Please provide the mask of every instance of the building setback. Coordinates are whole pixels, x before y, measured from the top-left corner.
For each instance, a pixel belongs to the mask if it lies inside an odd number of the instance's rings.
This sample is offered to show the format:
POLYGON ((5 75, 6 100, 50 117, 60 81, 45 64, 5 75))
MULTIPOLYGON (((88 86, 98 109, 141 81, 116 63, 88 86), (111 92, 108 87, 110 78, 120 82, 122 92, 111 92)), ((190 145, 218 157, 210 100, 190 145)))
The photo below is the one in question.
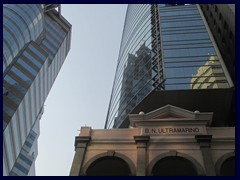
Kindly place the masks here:
POLYGON ((60 13, 61 8, 59 4, 4 4, 3 7, 3 176, 35 175, 35 167, 34 163, 38 153, 37 148, 37 141, 39 134, 39 121, 44 110, 43 106, 49 92, 53 84, 70 49, 71 35, 71 25, 60 13))
MULTIPOLYGON (((230 75, 231 68, 226 68, 224 57, 219 49, 212 31, 207 22, 207 15, 200 9, 205 5, 191 4, 129 4, 127 11, 115 77, 104 130, 95 130, 90 127, 82 127, 79 135, 75 139, 75 154, 70 172, 71 176, 94 176, 99 175, 122 176, 235 176, 235 157, 234 96, 234 83, 230 75)), ((233 18, 229 23, 235 27, 233 18)), ((224 7, 229 5, 220 5, 224 7)), ((223 7, 222 11, 226 13, 223 7)))

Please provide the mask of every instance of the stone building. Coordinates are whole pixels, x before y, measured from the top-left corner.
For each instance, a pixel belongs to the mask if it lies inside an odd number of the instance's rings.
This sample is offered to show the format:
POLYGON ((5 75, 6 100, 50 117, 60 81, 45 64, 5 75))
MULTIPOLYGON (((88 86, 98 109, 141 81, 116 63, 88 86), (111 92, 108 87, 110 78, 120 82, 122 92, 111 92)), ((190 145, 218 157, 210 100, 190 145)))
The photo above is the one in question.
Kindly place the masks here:
POLYGON ((130 123, 129 128, 96 130, 89 127, 82 127, 79 135, 75 140, 75 155, 69 176, 215 176, 228 175, 230 176, 235 174, 235 127, 210 127, 212 121, 213 113, 209 112, 201 112, 197 111, 193 112, 170 105, 167 105, 163 107, 145 114, 142 111, 138 114, 131 114, 128 116, 130 123))

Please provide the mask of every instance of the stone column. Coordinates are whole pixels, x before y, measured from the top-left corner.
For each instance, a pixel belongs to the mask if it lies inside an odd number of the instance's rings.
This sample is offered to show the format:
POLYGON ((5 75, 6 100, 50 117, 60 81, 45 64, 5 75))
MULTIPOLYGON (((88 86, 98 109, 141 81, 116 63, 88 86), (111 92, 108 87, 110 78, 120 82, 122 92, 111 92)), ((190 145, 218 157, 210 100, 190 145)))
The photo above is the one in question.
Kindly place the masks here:
POLYGON ((203 158, 205 168, 206 172, 206 175, 209 176, 216 176, 216 174, 213 161, 212 159, 211 148, 210 142, 211 144, 212 135, 196 135, 195 137, 198 143, 199 143, 203 158))
POLYGON ((88 143, 91 139, 91 137, 89 136, 78 136, 76 137, 75 138, 75 153, 72 165, 70 172, 70 176, 79 176, 80 174, 80 173, 84 159, 84 158, 88 143))
POLYGON ((134 136, 134 139, 137 144, 137 163, 136 176, 146 176, 146 168, 147 152, 146 154, 147 150, 147 144, 149 140, 149 136, 134 136))

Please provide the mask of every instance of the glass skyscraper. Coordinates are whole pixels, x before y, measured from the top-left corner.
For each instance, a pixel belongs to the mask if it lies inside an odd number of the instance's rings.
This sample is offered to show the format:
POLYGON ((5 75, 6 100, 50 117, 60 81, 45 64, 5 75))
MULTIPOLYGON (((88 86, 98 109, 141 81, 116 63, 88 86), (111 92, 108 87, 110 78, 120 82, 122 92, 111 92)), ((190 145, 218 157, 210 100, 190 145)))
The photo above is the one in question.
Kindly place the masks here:
POLYGON ((148 112, 168 104, 175 105, 192 111, 197 110, 208 112, 214 112, 213 126, 227 126, 227 122, 230 100, 233 93, 233 83, 226 68, 221 55, 201 10, 200 6, 195 4, 136 4, 138 5, 130 4, 127 10, 117 66, 105 127, 106 128, 120 128, 129 126, 128 113, 137 113, 141 111, 148 112))
POLYGON ((35 168, 34 164, 37 154, 37 141, 39 134, 39 121, 44 110, 44 103, 51 88, 63 64, 70 49, 71 37, 71 25, 61 14, 61 6, 58 4, 4 4, 3 7, 3 175, 35 175, 35 168))

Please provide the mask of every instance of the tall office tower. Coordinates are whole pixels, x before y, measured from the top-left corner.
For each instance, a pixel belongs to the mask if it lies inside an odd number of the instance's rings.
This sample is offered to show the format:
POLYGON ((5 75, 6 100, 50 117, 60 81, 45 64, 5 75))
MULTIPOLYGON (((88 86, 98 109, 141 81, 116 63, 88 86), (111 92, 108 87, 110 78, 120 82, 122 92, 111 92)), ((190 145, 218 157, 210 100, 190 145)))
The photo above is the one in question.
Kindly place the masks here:
MULTIPOLYGON (((234 84, 235 82, 235 4, 201 4, 200 6, 202 10, 209 27, 210 27, 211 31, 219 49, 230 75, 233 81, 234 84)), ((235 127, 235 96, 233 96, 232 100, 231 109, 231 113, 232 117, 229 118, 232 119, 230 124, 235 127)))
POLYGON ((235 81, 235 5, 233 4, 201 4, 200 6, 202 10, 210 29, 217 44, 224 61, 231 77, 234 83, 235 81))
POLYGON ((3 175, 35 175, 35 169, 34 163, 37 155, 37 141, 39 134, 39 121, 43 112, 44 103, 62 65, 70 49, 71 35, 71 24, 61 16, 61 6, 58 4, 4 4, 3 7, 3 175))
POLYGON ((162 4, 154 5, 146 4, 130 5, 128 6, 120 49, 115 77, 106 121, 105 128, 123 128, 129 126, 129 121, 128 114, 136 114, 142 111, 146 113, 154 110, 169 104, 192 111, 209 112, 214 112, 212 126, 230 126, 233 121, 231 114, 231 106, 234 93, 234 86, 221 54, 216 43, 199 4, 162 4))

